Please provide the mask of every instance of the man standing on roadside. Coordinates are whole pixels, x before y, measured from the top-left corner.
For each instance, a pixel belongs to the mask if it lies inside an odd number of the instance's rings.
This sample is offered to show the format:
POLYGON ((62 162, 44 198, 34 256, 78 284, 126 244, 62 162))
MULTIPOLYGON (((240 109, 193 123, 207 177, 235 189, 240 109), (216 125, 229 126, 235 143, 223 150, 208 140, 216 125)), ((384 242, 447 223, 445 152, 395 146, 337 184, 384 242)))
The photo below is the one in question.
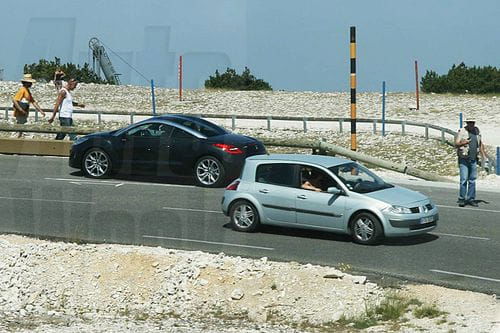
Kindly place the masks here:
POLYGON ((485 152, 479 129, 475 125, 475 119, 471 117, 466 117, 466 126, 458 131, 455 141, 455 145, 457 149, 458 160, 460 176, 460 183, 458 203, 461 208, 468 204, 474 207, 479 206, 475 200, 476 191, 477 165, 479 153, 481 153, 482 158, 485 159, 485 152))
MULTIPOLYGON (((45 114, 41 109, 38 104, 33 97, 30 90, 31 86, 36 82, 32 77, 31 74, 25 74, 22 80, 21 78, 22 87, 18 91, 13 98, 13 102, 14 114, 17 124, 26 124, 29 112, 29 108, 30 102, 36 109, 36 110, 42 114, 43 117, 45 114)), ((18 138, 22 138, 23 132, 18 132, 18 138)))
MULTIPOLYGON (((61 88, 58 95, 53 111, 52 117, 48 120, 49 124, 53 122, 57 112, 59 112, 59 120, 61 126, 73 126, 72 114, 73 114, 73 106, 81 107, 85 107, 85 105, 73 101, 71 93, 76 87, 79 82, 75 79, 70 79, 67 83, 66 87, 61 88)), ((56 140, 62 140, 66 135, 66 133, 57 133, 56 140)), ((76 134, 69 134, 70 140, 76 140, 76 134)))

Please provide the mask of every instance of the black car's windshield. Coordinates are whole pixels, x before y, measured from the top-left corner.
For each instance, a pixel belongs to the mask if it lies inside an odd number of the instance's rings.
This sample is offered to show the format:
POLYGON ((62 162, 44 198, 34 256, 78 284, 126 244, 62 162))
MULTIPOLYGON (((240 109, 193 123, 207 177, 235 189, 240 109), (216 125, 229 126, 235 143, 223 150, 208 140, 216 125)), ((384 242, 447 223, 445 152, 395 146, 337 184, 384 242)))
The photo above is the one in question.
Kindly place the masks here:
POLYGON ((354 162, 347 163, 335 166, 329 168, 345 185, 350 190, 359 193, 367 193, 393 187, 393 185, 387 183, 365 167, 354 162))
POLYGON ((177 118, 173 118, 168 120, 192 129, 198 132, 207 137, 211 137, 225 134, 229 133, 225 129, 214 124, 206 121, 202 119, 198 119, 195 121, 187 119, 177 118))

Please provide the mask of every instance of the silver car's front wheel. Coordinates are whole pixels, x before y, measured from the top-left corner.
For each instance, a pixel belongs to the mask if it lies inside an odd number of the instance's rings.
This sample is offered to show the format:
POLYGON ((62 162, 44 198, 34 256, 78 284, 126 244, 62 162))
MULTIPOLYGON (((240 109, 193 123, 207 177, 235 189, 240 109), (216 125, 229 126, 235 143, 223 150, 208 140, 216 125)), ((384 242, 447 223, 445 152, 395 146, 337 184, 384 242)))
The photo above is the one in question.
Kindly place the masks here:
POLYGON ((85 153, 83 160, 83 170, 85 174, 89 177, 94 178, 103 178, 108 176, 111 170, 111 160, 109 156, 106 152, 99 148, 93 148, 85 153))
POLYGON ((220 161, 216 158, 211 156, 206 156, 201 158, 196 162, 195 166, 195 170, 194 174, 196 182, 201 186, 208 187, 217 187, 222 185, 225 180, 225 172, 224 167, 220 161))
POLYGON ((375 244, 382 238, 383 234, 383 229, 377 217, 370 213, 364 212, 355 216, 351 225, 351 232, 353 237, 356 242, 363 244, 375 244))
POLYGON ((259 224, 259 217, 258 212, 254 206, 249 202, 245 200, 239 200, 231 206, 230 213, 231 224, 233 228, 238 231, 250 232, 255 230, 259 224))

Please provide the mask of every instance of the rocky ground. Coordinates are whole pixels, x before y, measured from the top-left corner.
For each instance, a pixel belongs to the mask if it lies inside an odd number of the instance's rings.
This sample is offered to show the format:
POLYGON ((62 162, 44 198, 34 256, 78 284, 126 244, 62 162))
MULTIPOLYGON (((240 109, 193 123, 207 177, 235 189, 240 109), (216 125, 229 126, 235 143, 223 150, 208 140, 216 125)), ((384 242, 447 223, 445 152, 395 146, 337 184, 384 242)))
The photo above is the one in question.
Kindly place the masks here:
POLYGON ((500 325, 500 303, 495 296, 423 285, 396 285, 384 288, 362 276, 352 274, 347 264, 337 268, 306 264, 273 262, 264 257, 257 260, 198 252, 133 246, 80 244, 53 242, 3 234, 0 239, 0 332, 7 332, 234 332, 355 332, 361 330, 369 332, 421 332, 491 332, 500 325))

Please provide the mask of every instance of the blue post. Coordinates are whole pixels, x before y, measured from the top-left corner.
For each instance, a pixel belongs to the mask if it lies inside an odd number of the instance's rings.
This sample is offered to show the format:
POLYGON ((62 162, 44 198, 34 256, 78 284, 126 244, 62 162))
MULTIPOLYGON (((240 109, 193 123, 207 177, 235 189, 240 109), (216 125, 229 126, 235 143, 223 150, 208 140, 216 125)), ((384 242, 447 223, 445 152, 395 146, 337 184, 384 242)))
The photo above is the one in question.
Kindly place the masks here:
POLYGON ((496 175, 500 175, 500 147, 497 146, 496 153, 496 175))
POLYGON ((152 101, 152 109, 153 115, 156 115, 156 111, 155 98, 154 85, 154 81, 155 80, 151 79, 151 85, 152 101))
POLYGON ((386 92, 385 94, 386 88, 386 83, 387 82, 383 81, 382 90, 382 136, 385 136, 385 98, 386 92))
POLYGON ((463 114, 461 111, 459 114, 459 128, 462 128, 463 126, 463 114))

